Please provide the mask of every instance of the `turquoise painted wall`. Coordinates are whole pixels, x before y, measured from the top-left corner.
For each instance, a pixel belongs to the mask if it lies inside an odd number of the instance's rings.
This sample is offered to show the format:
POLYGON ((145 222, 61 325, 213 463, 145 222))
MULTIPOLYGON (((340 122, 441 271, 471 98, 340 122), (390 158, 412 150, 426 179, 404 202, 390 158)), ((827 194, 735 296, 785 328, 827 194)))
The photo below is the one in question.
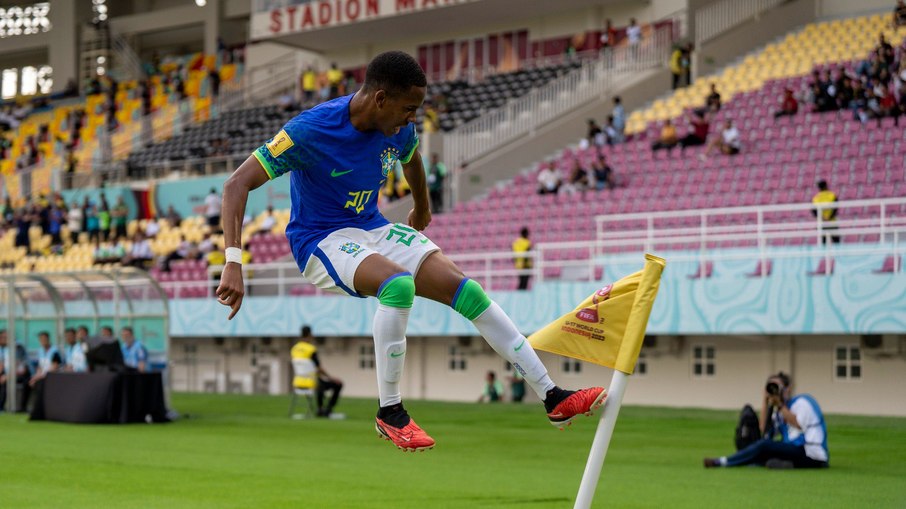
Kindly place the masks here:
MULTIPOLYGON (((906 274, 875 274, 871 271, 880 266, 882 257, 863 256, 837 260, 837 274, 830 277, 805 275, 817 263, 816 259, 775 260, 773 274, 765 278, 749 278, 744 275, 754 270, 754 261, 716 263, 713 278, 694 280, 687 276, 695 271, 696 263, 669 263, 670 256, 648 330, 651 334, 849 334, 906 332, 906 274)), ((228 310, 211 299, 189 299, 171 302, 171 337, 249 336, 294 336, 303 324, 309 324, 322 336, 369 336, 377 300, 325 295, 321 297, 251 297, 245 299, 242 311, 231 321, 226 320, 228 310)), ((547 282, 536 285, 533 292, 496 292, 491 295, 509 314, 524 333, 532 333, 569 310, 606 282, 547 282)), ((417 299, 410 317, 408 333, 412 335, 472 335, 476 332, 470 323, 447 307, 433 302, 417 299)), ((641 260, 637 266, 609 266, 603 280, 609 282, 641 268, 641 260)))

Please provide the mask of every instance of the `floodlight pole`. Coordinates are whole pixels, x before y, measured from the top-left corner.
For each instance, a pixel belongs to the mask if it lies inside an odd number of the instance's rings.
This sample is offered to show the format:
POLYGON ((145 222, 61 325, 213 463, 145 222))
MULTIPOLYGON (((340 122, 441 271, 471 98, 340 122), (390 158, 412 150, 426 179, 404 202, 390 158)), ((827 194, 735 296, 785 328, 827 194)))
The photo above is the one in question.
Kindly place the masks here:
POLYGON ((600 474, 618 416, 628 379, 628 375, 618 370, 614 370, 613 376, 602 415, 599 422, 577 496, 574 509, 590 509, 600 474))

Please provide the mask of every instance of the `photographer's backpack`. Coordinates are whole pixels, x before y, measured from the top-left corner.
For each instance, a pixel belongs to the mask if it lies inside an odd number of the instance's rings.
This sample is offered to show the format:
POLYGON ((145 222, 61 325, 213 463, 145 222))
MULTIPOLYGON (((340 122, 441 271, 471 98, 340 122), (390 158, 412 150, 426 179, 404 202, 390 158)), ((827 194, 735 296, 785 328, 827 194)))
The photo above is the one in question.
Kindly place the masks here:
POLYGON ((760 436, 759 420, 757 415, 752 406, 747 404, 742 409, 736 430, 735 437, 735 444, 738 451, 759 440, 760 436))

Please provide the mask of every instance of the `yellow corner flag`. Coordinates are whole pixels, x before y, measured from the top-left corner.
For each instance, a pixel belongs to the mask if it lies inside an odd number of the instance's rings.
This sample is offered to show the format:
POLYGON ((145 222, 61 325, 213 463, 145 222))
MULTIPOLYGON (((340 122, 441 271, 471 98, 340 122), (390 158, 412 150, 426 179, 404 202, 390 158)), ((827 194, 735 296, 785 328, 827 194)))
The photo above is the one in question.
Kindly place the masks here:
POLYGON ((529 337, 530 344, 536 349, 582 360, 612 368, 628 374, 632 374, 642 345, 648 320, 659 287, 661 274, 665 266, 665 260, 649 254, 645 254, 646 263, 643 269, 599 290, 590 296, 571 312, 566 314, 529 337))

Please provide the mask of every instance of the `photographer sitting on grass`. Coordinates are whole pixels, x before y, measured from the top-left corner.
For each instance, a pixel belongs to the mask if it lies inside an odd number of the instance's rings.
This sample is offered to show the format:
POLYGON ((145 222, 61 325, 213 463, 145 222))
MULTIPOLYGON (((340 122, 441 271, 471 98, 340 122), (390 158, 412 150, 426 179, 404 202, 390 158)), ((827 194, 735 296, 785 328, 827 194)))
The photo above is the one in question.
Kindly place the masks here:
POLYGON ((746 465, 760 465, 776 469, 801 468, 828 468, 827 430, 822 412, 816 401, 809 395, 798 395, 790 397, 790 378, 781 372, 769 378, 765 390, 761 421, 764 438, 756 441, 732 455, 715 458, 704 458, 705 468, 720 467, 730 467, 746 465), (782 436, 780 442, 773 439, 775 432, 782 436), (767 418, 768 414, 772 416, 770 424, 767 418), (773 424, 770 430, 764 429, 773 424))

